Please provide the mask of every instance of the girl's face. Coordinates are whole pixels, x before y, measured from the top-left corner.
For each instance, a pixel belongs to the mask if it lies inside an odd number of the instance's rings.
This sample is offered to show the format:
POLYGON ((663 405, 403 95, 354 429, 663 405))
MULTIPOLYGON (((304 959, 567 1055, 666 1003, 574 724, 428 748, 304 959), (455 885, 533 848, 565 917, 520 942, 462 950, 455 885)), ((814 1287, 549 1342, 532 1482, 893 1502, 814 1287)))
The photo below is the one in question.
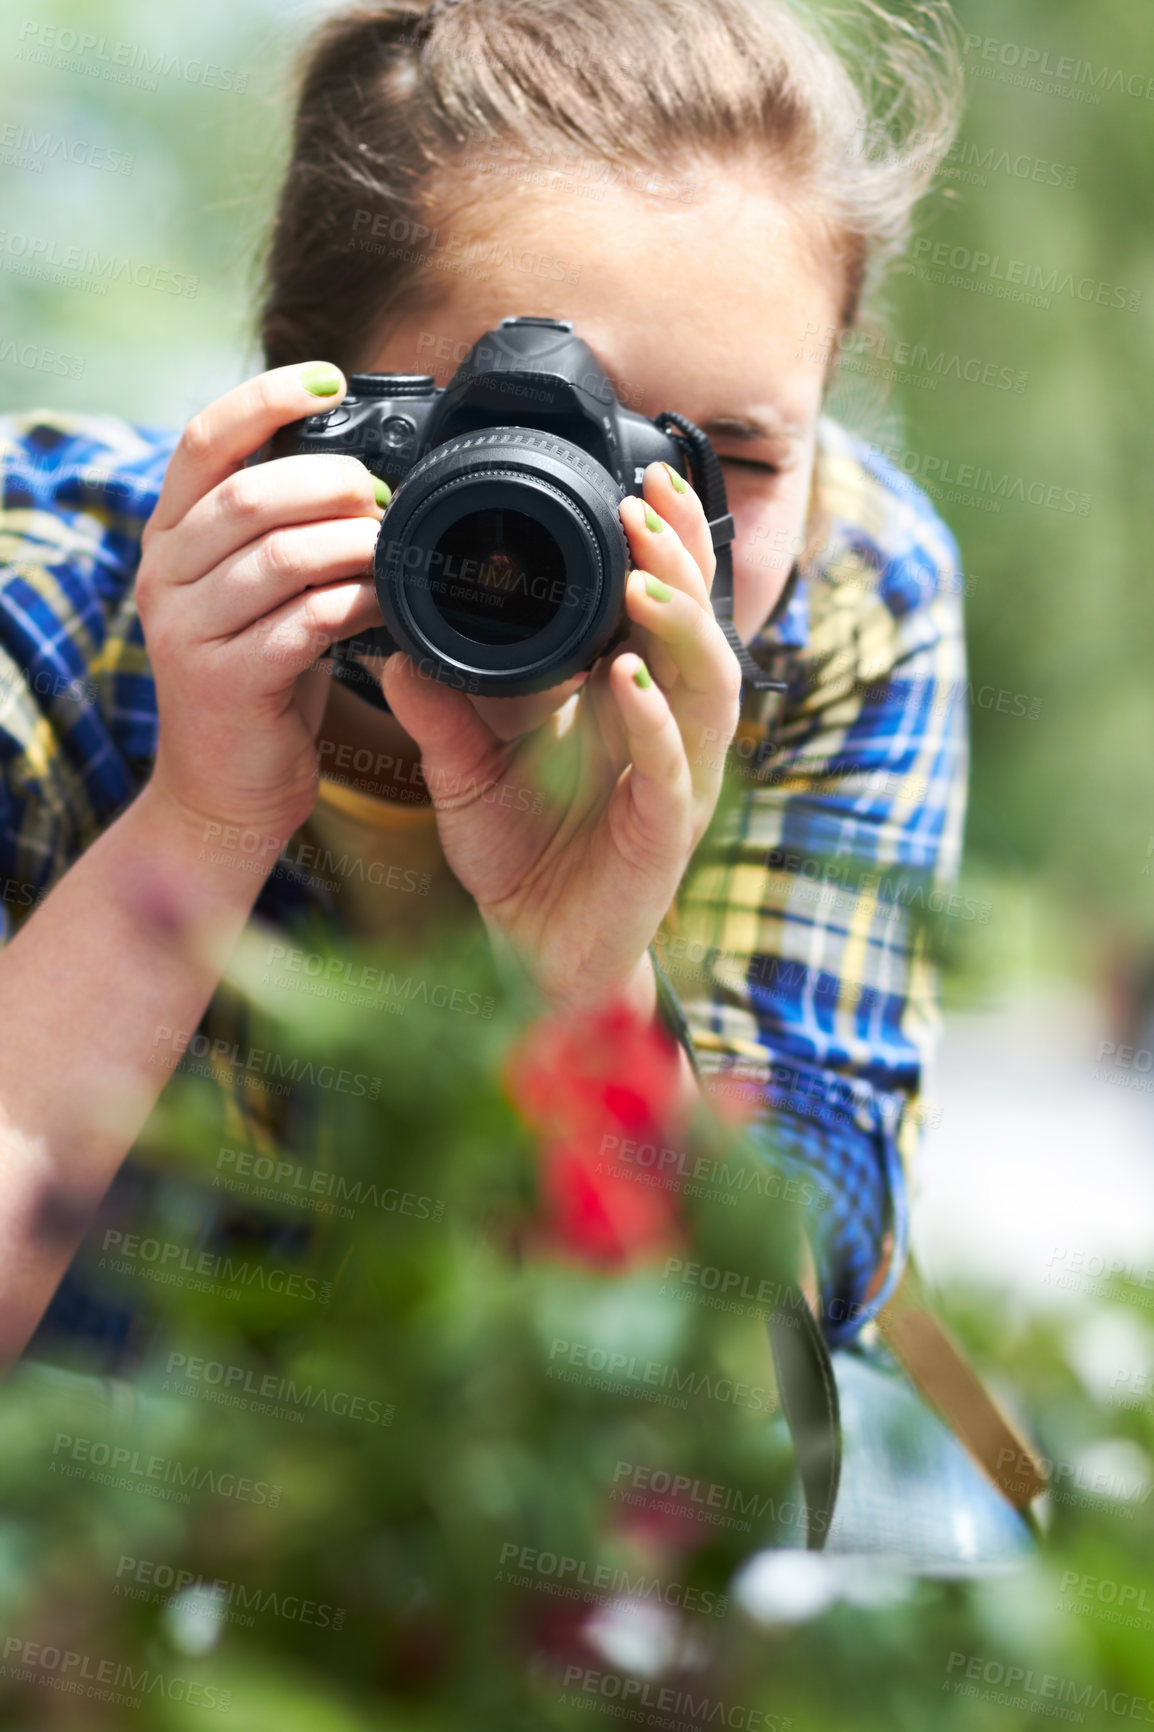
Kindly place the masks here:
MULTIPOLYGON (((530 314, 568 319, 598 356, 624 405, 648 417, 673 409, 705 428, 722 460, 737 536, 735 548, 735 628, 746 642, 766 623, 803 545, 822 389, 842 297, 841 273, 820 229, 743 169, 702 169, 698 180, 673 183, 664 176, 653 194, 627 185, 601 188, 590 180, 583 196, 531 187, 505 191, 490 203, 428 219, 437 233, 426 303, 418 310, 394 320, 358 355, 357 370, 426 373, 445 386, 474 342, 507 315, 530 314)), ((506 739, 537 725, 579 687, 584 676, 530 698, 473 700, 487 721, 506 739)))

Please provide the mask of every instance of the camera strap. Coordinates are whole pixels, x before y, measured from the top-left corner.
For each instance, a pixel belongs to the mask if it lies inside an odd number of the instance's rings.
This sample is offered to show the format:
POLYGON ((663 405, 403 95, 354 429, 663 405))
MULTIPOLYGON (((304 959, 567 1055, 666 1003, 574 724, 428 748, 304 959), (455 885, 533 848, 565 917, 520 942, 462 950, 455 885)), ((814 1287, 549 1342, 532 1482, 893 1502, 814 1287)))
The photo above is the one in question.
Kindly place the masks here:
POLYGON ((323 655, 332 660, 332 678, 375 708, 387 714, 392 713, 378 681, 351 652, 358 639, 336 641, 323 655))
POLYGON ((720 461, 708 436, 688 418, 673 412, 665 412, 656 418, 657 425, 670 436, 681 441, 686 448, 692 480, 704 508, 716 557, 716 568, 711 594, 713 612, 740 666, 744 682, 759 692, 786 692, 787 683, 770 677, 757 663, 737 633, 733 618, 734 598, 734 572, 732 546, 736 532, 735 522, 729 511, 725 481, 720 461))

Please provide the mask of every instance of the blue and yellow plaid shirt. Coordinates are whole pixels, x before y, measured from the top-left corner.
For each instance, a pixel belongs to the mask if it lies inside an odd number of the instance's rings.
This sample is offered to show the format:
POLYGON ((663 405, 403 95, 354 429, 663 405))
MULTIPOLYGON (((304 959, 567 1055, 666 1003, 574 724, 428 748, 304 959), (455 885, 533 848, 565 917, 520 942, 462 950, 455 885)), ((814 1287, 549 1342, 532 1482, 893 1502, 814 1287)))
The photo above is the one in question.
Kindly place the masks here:
MULTIPOLYGON (((821 524, 821 549, 804 562, 787 607, 751 644, 754 656, 790 682, 784 698, 746 691, 725 800, 654 947, 687 1018, 699 1066, 709 1085, 753 1096, 756 1135, 803 1183, 828 1340, 847 1343, 891 1293, 907 1253, 909 1176, 926 1112, 922 1088, 939 1024, 932 944, 935 920, 982 917, 952 890, 960 853, 967 770, 966 673, 957 546, 922 491, 862 442, 828 420, 821 423, 813 499, 821 524)), ((141 537, 178 435, 97 415, 30 414, 0 418, 0 939, 2 943, 147 780, 158 739, 155 691, 133 593, 141 537)), ((311 896, 295 875, 275 874, 265 885, 255 911, 273 922, 294 918, 311 896)), ((237 1089, 228 1116, 252 1116, 255 1105, 237 1089)), ((80 1304, 64 1287, 53 1309, 80 1304)))

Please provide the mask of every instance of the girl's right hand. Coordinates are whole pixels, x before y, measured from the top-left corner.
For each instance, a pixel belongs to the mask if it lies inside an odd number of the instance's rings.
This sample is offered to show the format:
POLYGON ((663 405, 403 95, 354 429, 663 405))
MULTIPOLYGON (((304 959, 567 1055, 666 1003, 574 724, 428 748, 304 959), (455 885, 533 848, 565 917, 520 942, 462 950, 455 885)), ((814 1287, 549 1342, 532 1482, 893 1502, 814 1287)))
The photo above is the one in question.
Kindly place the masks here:
POLYGON ((328 670, 315 667, 328 645, 381 623, 371 572, 382 509, 371 472, 353 456, 299 454, 244 468, 245 460, 286 424, 336 406, 348 386, 336 367, 313 363, 267 371, 220 397, 189 422, 170 460, 157 505, 144 530, 135 593, 156 686, 160 736, 149 791, 163 796, 209 838, 235 828, 264 837, 268 865, 314 806, 318 780, 316 740, 329 688, 328 670))

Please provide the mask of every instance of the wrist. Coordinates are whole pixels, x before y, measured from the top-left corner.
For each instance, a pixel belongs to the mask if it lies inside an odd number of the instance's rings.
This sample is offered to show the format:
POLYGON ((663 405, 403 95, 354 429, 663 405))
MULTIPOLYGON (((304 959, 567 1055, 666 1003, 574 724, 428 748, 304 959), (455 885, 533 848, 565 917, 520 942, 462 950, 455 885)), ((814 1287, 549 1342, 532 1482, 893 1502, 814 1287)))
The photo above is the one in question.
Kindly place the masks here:
POLYGON ((646 951, 633 969, 621 976, 599 976, 595 979, 571 975, 555 981, 543 977, 503 928, 482 910, 482 916, 495 954, 524 977, 532 981, 543 1001, 545 1015, 563 1015, 568 1012, 595 1011, 609 1003, 623 1003, 647 1024, 657 1016, 658 1001, 656 979, 650 955, 646 951))
MULTIPOLYGON (((219 879, 222 885, 236 880, 243 883, 254 900, 293 832, 281 823, 271 826, 253 822, 248 824, 196 810, 174 794, 155 772, 129 810, 156 835, 160 847, 173 858, 200 869, 197 876, 219 879)), ((237 894, 243 898, 237 882, 237 894)))
POLYGON ((272 839, 254 846, 253 835, 189 809, 156 780, 150 781, 118 820, 127 840, 131 867, 124 880, 126 898, 142 897, 144 907, 176 932, 196 926, 201 917, 232 923, 247 918, 284 844, 272 839))

